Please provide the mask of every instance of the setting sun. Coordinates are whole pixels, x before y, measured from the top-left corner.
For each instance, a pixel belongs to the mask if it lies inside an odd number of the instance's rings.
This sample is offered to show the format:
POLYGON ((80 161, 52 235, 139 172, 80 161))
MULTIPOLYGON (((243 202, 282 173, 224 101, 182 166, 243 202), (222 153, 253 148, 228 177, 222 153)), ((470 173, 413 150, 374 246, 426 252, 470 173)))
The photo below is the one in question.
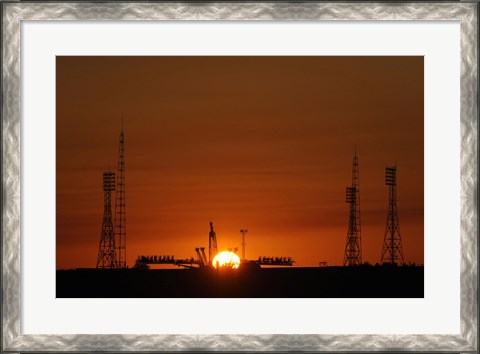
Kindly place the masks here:
POLYGON ((215 268, 222 267, 226 267, 235 269, 239 267, 240 263, 240 259, 239 256, 232 252, 228 251, 225 251, 218 253, 213 259, 212 263, 215 268))

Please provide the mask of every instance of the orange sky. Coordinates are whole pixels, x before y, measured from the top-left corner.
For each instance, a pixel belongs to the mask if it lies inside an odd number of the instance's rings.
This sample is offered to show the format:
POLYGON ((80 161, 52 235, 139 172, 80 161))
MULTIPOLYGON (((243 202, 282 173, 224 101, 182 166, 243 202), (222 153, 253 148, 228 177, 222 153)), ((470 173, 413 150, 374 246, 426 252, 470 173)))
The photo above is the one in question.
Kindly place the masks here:
POLYGON ((247 258, 255 260, 259 256, 292 256, 299 266, 317 266, 321 260, 333 265, 342 265, 347 232, 348 206, 345 201, 345 187, 351 183, 351 167, 355 144, 359 155, 363 258, 373 264, 380 260, 386 220, 388 195, 384 180, 384 166, 398 164, 398 208, 405 260, 423 264, 424 131, 423 114, 423 57, 57 57, 56 184, 57 268, 95 267, 103 215, 102 172, 116 166, 122 111, 125 118, 126 162, 127 264, 131 267, 138 255, 166 254, 180 258, 195 257, 195 247, 208 247, 209 220, 214 222, 219 249, 240 247, 240 228, 247 228, 247 258))

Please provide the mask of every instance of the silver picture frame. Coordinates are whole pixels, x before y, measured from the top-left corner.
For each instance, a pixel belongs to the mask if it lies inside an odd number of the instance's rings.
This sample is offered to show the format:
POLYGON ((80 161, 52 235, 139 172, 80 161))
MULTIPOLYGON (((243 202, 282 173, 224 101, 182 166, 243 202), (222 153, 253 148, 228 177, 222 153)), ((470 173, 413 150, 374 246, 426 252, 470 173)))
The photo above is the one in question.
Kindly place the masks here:
POLYGON ((173 3, 169 2, 36 2, 4 1, 2 5, 2 200, 2 338, 1 351, 11 353, 34 352, 150 352, 204 351, 219 352, 276 352, 299 351, 311 352, 380 351, 478 352, 478 194, 478 5, 477 1, 385 3, 265 2, 200 3, 196 2, 173 3), (20 200, 21 73, 20 69, 21 47, 21 23, 25 20, 275 20, 360 20, 365 21, 386 20, 459 21, 461 28, 461 113, 461 251, 461 316, 460 321, 461 333, 457 335, 428 334, 422 335, 328 335, 324 334, 218 335, 100 335, 25 335, 21 333, 21 303, 20 200))

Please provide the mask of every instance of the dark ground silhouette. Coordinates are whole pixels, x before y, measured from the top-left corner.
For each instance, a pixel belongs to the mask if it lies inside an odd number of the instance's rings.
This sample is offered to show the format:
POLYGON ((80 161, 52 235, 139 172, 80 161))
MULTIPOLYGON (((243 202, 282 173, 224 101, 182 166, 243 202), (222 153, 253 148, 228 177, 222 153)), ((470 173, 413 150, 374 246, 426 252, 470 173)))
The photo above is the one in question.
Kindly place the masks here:
POLYGON ((160 298, 164 297, 181 298, 218 298, 222 297, 231 298, 300 298, 424 298, 424 266, 361 266, 357 267, 293 268, 241 269, 234 270, 182 269, 160 270, 118 269, 90 269, 56 270, 56 298, 160 298))

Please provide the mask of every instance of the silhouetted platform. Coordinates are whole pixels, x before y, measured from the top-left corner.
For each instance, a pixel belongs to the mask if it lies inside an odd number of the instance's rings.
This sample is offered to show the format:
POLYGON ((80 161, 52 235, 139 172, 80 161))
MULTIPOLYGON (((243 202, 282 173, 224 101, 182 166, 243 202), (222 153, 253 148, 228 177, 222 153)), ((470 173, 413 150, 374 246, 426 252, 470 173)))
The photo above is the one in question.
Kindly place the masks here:
POLYGON ((107 269, 90 269, 56 270, 56 298, 198 298, 212 297, 241 298, 249 297, 259 298, 422 298, 424 294, 424 267, 408 267, 362 266, 357 267, 293 268, 226 270, 178 269, 167 270, 107 269))

